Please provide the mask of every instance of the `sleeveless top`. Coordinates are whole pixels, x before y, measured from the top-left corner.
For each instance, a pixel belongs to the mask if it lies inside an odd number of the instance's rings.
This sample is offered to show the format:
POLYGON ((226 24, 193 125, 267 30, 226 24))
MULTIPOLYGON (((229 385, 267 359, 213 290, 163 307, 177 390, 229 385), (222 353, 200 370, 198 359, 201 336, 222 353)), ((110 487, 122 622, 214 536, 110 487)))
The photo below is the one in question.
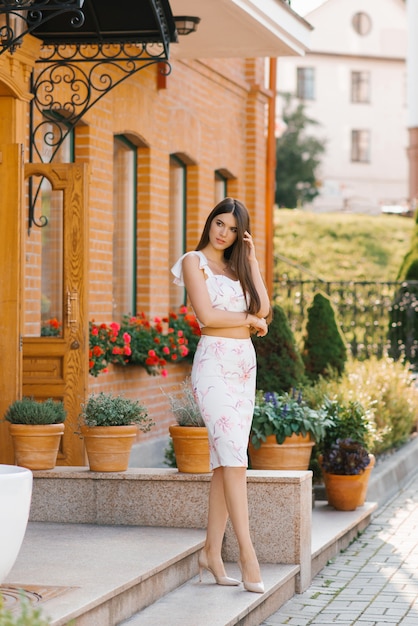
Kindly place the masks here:
MULTIPOLYGON (((184 258, 189 255, 197 255, 199 258, 199 269, 203 269, 206 276, 206 284, 212 305, 216 309, 234 312, 246 312, 248 308, 247 302, 239 280, 234 280, 224 275, 214 274, 208 265, 208 261, 202 251, 190 251, 180 257, 170 270, 174 276, 174 283, 180 286, 184 286, 182 267, 182 263, 184 258)), ((197 320, 200 328, 204 327, 201 322, 197 320)))

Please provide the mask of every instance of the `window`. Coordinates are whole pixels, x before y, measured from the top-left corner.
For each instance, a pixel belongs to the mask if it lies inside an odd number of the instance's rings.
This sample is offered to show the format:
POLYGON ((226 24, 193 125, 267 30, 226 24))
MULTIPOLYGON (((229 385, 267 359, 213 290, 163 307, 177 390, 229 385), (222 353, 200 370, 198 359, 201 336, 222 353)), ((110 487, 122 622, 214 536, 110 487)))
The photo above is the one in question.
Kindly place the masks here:
MULTIPOLYGON (((170 268, 185 251, 186 242, 187 182, 187 166, 177 155, 170 155, 170 162, 169 204, 169 266, 170 268)), ((174 308, 178 305, 178 289, 170 282, 171 287, 170 296, 170 306, 174 308)))
POLYGON ((358 12, 353 16, 352 23, 354 30, 360 35, 364 36, 370 33, 372 24, 371 19, 368 14, 362 12, 358 12))
POLYGON ((351 101, 354 103, 370 103, 370 72, 366 71, 353 71, 351 74, 351 101))
POLYGON ((315 100, 315 72, 314 68, 297 68, 297 97, 304 100, 315 100))
MULTIPOLYGON (((26 196, 33 212, 33 221, 30 230, 26 230, 25 243, 25 287, 24 332, 25 336, 62 336, 64 292, 64 284, 63 280, 64 270, 63 245, 64 220, 63 209, 64 191, 53 189, 49 180, 45 177, 32 176, 26 183, 26 196)), ((44 162, 50 161, 56 149, 54 161, 58 163, 70 163, 74 161, 74 131, 59 120, 55 122, 44 121, 44 134, 51 139, 50 144, 46 141, 42 142, 42 158, 44 162), (57 137, 64 138, 61 145, 57 144, 57 137)))
POLYGON ((114 222, 113 237, 113 307, 114 319, 121 319, 124 314, 136 314, 136 240, 137 236, 136 227, 137 218, 136 214, 137 194, 137 148, 126 137, 119 135, 114 138, 113 173, 113 218, 114 222))
POLYGON ((223 175, 219 170, 215 170, 215 205, 217 204, 225 198, 228 197, 228 178, 223 175))
POLYGON ((366 130, 352 130, 351 153, 351 162, 363 162, 365 163, 370 162, 370 131, 366 130))

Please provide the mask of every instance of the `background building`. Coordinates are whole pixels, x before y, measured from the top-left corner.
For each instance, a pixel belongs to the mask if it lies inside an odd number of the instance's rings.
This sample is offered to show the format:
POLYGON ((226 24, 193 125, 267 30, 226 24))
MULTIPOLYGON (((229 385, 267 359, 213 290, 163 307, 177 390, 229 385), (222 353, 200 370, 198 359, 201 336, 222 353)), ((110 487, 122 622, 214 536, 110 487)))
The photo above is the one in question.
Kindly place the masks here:
MULTIPOLYGON (((314 28, 310 42, 310 49, 304 57, 278 59, 278 91, 290 92, 306 105, 306 113, 321 125, 308 127, 308 132, 326 140, 326 150, 318 176, 320 194, 312 204, 316 210, 345 210, 374 213, 380 212, 384 205, 406 206, 408 197, 408 157, 406 56, 407 46, 406 6, 404 0, 327 0, 305 15, 314 28)), ((295 8, 315 6, 319 3, 295 2, 295 8)), ((277 107, 280 116, 280 98, 277 107)))

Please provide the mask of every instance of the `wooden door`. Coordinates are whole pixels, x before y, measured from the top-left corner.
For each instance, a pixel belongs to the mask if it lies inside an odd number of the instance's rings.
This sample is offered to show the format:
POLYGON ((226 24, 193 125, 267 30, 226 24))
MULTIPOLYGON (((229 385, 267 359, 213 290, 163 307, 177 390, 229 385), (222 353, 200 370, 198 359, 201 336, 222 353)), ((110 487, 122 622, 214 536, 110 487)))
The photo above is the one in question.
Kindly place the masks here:
POLYGON ((0 463, 14 464, 14 455, 12 441, 8 431, 8 424, 1 420, 9 404, 18 398, 21 390, 21 352, 20 348, 21 326, 21 305, 22 225, 21 213, 23 158, 23 147, 19 144, 0 145, 0 188, 1 192, 0 211, 1 220, 0 237, 0 266, 2 270, 2 276, 0 282, 0 350, 2 357, 2 364, 0 368, 0 463))
POLYGON ((37 203, 38 221, 48 223, 42 228, 35 226, 26 234, 24 243, 23 350, 22 381, 22 395, 42 400, 50 397, 57 400, 62 399, 67 411, 65 431, 57 461, 58 465, 84 465, 84 445, 77 434, 80 405, 86 399, 88 370, 88 310, 86 289, 87 273, 87 240, 88 236, 86 186, 87 181, 85 164, 25 164, 25 178, 32 179, 34 188, 40 190, 37 203))

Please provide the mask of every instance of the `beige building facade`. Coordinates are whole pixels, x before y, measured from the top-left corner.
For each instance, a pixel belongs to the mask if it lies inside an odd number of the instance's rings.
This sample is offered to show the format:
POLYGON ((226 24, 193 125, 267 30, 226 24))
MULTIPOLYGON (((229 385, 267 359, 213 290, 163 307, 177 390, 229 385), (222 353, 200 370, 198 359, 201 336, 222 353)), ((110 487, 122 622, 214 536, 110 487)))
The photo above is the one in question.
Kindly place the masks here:
MULTIPOLYGON (((406 6, 404 0, 327 0, 305 16, 314 28, 308 53, 302 58, 282 58, 278 60, 278 91, 291 92, 305 105, 307 115, 318 122, 319 126, 310 126, 307 132, 326 140, 326 149, 318 175, 319 195, 312 204, 314 209, 324 211, 344 210, 377 214, 389 206, 406 207, 409 200, 408 176, 407 83, 407 23, 406 6)), ((280 118, 280 99, 277 107, 280 118)))

